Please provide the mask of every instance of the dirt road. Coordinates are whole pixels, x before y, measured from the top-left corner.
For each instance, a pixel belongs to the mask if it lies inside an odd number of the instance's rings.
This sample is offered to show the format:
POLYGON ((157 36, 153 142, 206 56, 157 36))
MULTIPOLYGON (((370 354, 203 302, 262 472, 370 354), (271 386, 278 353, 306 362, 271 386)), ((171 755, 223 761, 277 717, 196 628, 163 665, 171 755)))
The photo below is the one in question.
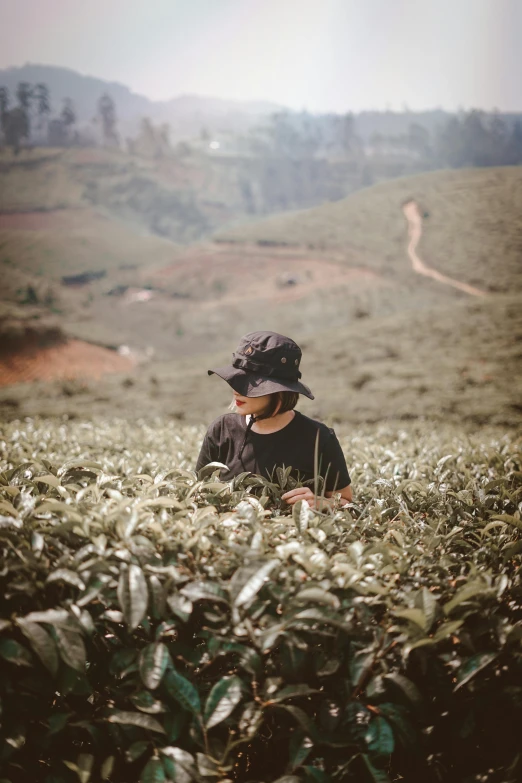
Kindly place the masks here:
POLYGON ((422 218, 419 211, 418 205, 413 201, 409 201, 403 207, 403 211, 408 223, 408 230, 409 242, 407 250, 414 271, 425 276, 430 277, 439 282, 456 288, 474 296, 487 296, 486 292, 467 284, 446 276, 427 266, 424 263, 417 254, 416 250, 422 234, 422 218))

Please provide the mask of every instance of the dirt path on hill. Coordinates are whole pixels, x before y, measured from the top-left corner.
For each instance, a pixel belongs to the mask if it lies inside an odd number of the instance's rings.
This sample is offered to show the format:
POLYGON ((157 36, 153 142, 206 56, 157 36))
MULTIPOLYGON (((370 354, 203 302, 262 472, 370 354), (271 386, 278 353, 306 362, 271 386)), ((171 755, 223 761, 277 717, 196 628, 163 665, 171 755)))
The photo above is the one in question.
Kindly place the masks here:
POLYGON ((441 283, 452 286, 469 294, 475 296, 487 296, 487 292, 444 275, 429 267, 423 262, 417 254, 416 250, 422 234, 422 218, 417 204, 413 201, 409 201, 403 207, 403 212, 408 222, 408 230, 409 242, 407 250, 414 271, 418 273, 432 278, 441 283))

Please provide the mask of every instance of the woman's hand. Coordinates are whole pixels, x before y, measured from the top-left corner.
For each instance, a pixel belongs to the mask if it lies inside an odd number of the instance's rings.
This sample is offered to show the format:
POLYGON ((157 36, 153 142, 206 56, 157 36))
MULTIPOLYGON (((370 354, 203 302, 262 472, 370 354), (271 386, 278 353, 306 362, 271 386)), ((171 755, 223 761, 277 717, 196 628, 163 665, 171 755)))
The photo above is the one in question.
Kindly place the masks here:
POLYGON ((291 490, 282 495, 282 499, 292 506, 297 502, 301 500, 306 500, 311 508, 325 509, 333 507, 333 501, 323 497, 318 497, 316 498, 312 490, 308 487, 298 487, 291 490))
POLYGON ((298 487, 283 494, 281 498, 290 505, 294 505, 298 500, 306 500, 311 508, 316 508, 320 510, 342 507, 349 505, 353 500, 351 484, 334 493, 328 491, 325 497, 315 497, 313 491, 308 487, 298 487))

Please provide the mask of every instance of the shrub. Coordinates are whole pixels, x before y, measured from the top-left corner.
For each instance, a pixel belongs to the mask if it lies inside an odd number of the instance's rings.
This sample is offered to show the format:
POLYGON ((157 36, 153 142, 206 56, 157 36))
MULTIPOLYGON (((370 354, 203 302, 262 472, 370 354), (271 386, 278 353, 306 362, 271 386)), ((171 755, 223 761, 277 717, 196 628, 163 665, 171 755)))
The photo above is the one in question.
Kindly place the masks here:
POLYGON ((290 479, 282 470, 273 484, 248 474, 226 483, 219 481, 217 466, 204 468, 199 478, 188 468, 202 433, 169 421, 130 429, 122 423, 106 424, 27 422, 6 428, 0 477, 0 519, 2 619, 0 623, 2 726, 1 761, 3 780, 60 783, 108 780, 117 782, 304 781, 516 781, 521 779, 522 673, 522 594, 520 580, 522 472, 515 442, 493 435, 474 438, 389 431, 354 437, 347 444, 358 501, 347 510, 323 515, 300 503, 290 513, 279 500, 290 479))

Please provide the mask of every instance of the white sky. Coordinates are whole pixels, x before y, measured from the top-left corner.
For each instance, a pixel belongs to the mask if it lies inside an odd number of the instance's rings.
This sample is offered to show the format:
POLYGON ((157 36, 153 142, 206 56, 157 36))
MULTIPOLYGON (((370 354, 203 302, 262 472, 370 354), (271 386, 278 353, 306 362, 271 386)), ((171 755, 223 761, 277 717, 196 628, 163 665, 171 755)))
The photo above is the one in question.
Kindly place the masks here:
POLYGON ((209 95, 226 98, 271 100, 294 108, 315 111, 338 111, 408 107, 412 109, 474 107, 522 111, 522 0, 0 0, 0 68, 32 62, 70 67, 83 73, 122 83, 153 99, 167 99, 183 94, 209 95))

